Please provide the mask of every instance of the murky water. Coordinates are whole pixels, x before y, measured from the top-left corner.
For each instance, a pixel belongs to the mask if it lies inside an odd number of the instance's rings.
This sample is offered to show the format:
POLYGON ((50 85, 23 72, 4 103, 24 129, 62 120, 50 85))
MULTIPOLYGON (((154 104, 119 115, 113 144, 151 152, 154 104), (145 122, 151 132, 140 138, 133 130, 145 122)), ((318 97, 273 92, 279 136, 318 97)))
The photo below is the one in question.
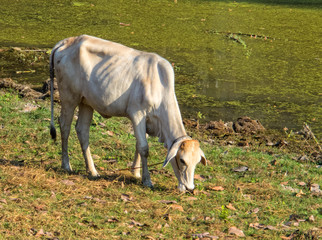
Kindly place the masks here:
MULTIPOLYGON (((322 30, 322 3, 318 0, 308 1, 304 0, 284 1, 271 0, 227 1, 164 1, 115 0, 71 1, 59 0, 55 1, 27 0, 8 1, 0 0, 0 46, 30 46, 50 49, 56 42, 66 37, 83 34, 88 34, 119 42, 138 49, 156 52, 173 63, 176 73, 176 90, 179 103, 185 117, 197 117, 198 111, 208 120, 235 120, 238 116, 246 115, 260 120, 265 126, 281 129, 285 127, 297 130, 301 129, 303 122, 307 122, 318 136, 322 137, 322 30)), ((10 76, 18 81, 40 82, 46 79, 48 66, 40 58, 30 62, 17 62, 13 59, 9 60, 0 52, 0 76, 10 76), (16 70, 25 70, 36 69, 36 73, 16 74, 16 70)))

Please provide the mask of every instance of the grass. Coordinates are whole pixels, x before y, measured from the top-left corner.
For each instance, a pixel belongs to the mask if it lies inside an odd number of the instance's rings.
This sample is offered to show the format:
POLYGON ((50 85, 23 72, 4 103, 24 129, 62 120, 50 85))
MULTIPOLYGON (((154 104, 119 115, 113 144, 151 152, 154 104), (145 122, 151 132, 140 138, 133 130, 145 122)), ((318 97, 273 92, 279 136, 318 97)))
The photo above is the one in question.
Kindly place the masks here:
MULTIPOLYGON (((85 171, 85 166, 74 128, 71 132, 69 148, 74 174, 68 174, 60 169, 60 138, 56 144, 50 138, 48 125, 50 114, 49 101, 21 99, 15 91, 0 90, 0 239, 81 239, 207 239, 207 236, 217 236, 221 239, 238 237, 228 232, 232 225, 243 231, 246 239, 318 239, 321 235, 321 197, 309 190, 313 183, 321 185, 321 169, 311 162, 300 162, 293 160, 294 154, 264 146, 253 148, 221 146, 213 143, 199 131, 188 132, 201 141, 201 145, 208 159, 208 167, 198 165, 196 172, 196 189, 193 194, 180 194, 176 189, 177 182, 171 167, 154 166, 150 168, 152 180, 155 186, 153 190, 144 187, 139 180, 134 178, 129 171, 116 171, 128 167, 133 158, 135 149, 135 140, 128 120, 121 118, 107 120, 95 113, 90 136, 92 154, 101 177, 96 180, 89 179, 85 171), (251 170, 243 172, 236 172, 231 170, 241 166, 246 166, 251 170), (257 223, 270 228, 251 227, 257 223), (218 186, 222 187, 220 191, 215 190, 218 186), (307 185, 301 186, 301 181, 307 185)), ((155 138, 149 138, 150 150, 149 164, 163 161, 167 152, 155 138)), ((59 105, 55 105, 56 126, 58 125, 59 105)))

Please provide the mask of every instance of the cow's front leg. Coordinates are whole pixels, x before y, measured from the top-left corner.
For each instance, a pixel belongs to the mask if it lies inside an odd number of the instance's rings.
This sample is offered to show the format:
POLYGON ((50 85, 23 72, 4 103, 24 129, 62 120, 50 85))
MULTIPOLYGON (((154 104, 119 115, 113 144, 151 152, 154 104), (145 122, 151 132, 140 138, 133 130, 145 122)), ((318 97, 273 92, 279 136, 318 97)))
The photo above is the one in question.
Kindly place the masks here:
POLYGON ((98 177, 99 175, 94 165, 89 146, 89 132, 90 126, 92 119, 93 113, 93 109, 89 106, 82 103, 79 106, 79 114, 76 126, 76 130, 77 134, 81 147, 85 161, 87 171, 90 175, 92 177, 98 177))
POLYGON ((146 120, 144 114, 137 113, 132 119, 133 126, 136 139, 136 151, 139 155, 134 161, 135 164, 139 164, 139 159, 141 159, 142 163, 142 181, 143 185, 152 188, 153 186, 148 169, 147 162, 149 151, 148 145, 146 137, 146 120))
POLYGON ((141 157, 137 150, 136 149, 134 160, 132 166, 132 171, 133 175, 137 178, 140 178, 141 176, 140 170, 141 162, 141 157))

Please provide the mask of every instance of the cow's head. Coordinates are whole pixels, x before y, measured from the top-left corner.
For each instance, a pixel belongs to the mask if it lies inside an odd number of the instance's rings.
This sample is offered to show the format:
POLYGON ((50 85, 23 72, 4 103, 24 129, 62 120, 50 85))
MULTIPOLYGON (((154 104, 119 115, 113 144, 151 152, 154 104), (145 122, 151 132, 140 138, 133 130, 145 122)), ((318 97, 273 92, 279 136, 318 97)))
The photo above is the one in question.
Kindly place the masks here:
POLYGON ((183 140, 175 142, 168 151, 168 155, 163 165, 164 168, 170 161, 174 171, 179 183, 178 187, 180 191, 190 190, 190 191, 194 189, 194 173, 196 165, 201 161, 203 165, 207 165, 207 161, 203 152, 200 148, 198 140, 190 140, 183 139, 183 140))

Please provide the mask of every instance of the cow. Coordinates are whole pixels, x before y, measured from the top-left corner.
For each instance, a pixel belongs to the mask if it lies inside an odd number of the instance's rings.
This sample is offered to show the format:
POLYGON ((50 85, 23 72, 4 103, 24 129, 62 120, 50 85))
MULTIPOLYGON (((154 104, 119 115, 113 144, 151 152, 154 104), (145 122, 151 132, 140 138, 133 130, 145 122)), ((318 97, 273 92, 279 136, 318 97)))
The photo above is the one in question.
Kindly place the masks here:
POLYGON ((99 176, 93 162, 89 146, 89 131, 94 109, 103 117, 108 118, 115 116, 127 117, 131 120, 136 138, 136 149, 132 167, 134 176, 141 177, 139 168, 142 161, 142 184, 148 187, 153 187, 148 169, 147 161, 149 150, 146 135, 156 136, 164 145, 168 151, 163 167, 170 162, 179 183, 178 187, 180 191, 194 190, 194 173, 197 163, 202 162, 205 166, 207 161, 198 141, 190 138, 184 128, 174 88, 174 70, 168 61, 156 54, 136 50, 114 42, 87 35, 76 36, 59 41, 52 50, 50 57, 51 103, 51 119, 50 130, 52 138, 56 139, 56 132, 54 124, 53 89, 54 76, 56 76, 61 103, 60 123, 62 146, 62 168, 68 172, 72 171, 68 154, 68 139, 75 109, 78 105, 79 111, 76 126, 76 130, 86 164, 87 172, 93 177, 99 176))

